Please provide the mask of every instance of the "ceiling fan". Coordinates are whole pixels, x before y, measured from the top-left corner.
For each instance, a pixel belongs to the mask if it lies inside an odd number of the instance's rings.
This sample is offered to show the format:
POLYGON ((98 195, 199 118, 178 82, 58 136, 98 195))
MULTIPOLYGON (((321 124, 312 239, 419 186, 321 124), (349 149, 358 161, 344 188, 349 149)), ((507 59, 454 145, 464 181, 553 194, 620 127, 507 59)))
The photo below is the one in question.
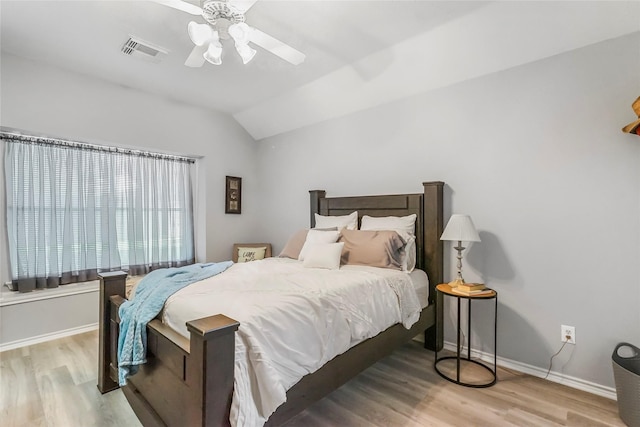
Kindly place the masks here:
POLYGON ((256 52, 249 44, 250 42, 268 51, 294 65, 298 65, 304 61, 306 55, 277 39, 245 23, 245 12, 255 4, 257 0, 201 0, 202 7, 180 0, 152 0, 158 3, 195 15, 203 17, 206 23, 202 24, 192 21, 188 23, 188 33, 195 46, 184 65, 191 67, 201 67, 206 61, 219 66, 222 62, 222 47, 221 40, 234 39, 235 47, 245 65, 255 56, 256 52))

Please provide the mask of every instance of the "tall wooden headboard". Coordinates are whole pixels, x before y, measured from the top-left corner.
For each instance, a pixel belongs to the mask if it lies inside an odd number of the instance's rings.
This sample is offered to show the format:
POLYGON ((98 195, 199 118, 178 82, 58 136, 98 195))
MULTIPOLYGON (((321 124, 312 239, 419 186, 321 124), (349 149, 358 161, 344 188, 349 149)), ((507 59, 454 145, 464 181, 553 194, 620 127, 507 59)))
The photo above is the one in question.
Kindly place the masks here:
POLYGON ((310 190, 310 221, 311 227, 315 226, 315 214, 336 216, 345 215, 357 210, 359 225, 362 216, 367 215, 375 217, 417 215, 416 224, 416 267, 425 271, 428 275, 430 288, 429 301, 433 304, 436 295, 435 286, 443 281, 443 243, 440 239, 443 229, 443 182, 423 182, 423 193, 389 195, 337 197, 327 198, 324 190, 310 190))

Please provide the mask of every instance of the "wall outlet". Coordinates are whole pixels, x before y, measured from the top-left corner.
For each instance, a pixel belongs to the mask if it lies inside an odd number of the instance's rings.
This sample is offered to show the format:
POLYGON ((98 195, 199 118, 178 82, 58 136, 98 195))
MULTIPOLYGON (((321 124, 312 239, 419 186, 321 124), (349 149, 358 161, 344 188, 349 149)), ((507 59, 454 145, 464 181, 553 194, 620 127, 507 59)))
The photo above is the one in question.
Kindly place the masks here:
POLYGON ((563 342, 567 341, 570 344, 576 344, 576 336, 575 327, 573 326, 561 325, 561 341, 563 342))

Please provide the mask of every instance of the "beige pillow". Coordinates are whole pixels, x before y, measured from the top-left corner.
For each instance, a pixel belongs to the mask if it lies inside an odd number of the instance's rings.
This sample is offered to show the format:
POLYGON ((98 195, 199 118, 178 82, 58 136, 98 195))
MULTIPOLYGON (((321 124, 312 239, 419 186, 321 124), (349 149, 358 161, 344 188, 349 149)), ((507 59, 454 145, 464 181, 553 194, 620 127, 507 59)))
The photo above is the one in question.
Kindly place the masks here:
POLYGON ((413 271, 416 265, 415 223, 417 217, 415 213, 410 215, 401 217, 395 216, 379 217, 363 216, 360 230, 392 230, 399 233, 406 243, 402 264, 402 270, 409 272, 413 271))
POLYGON ((371 230, 367 231, 359 230, 345 230, 341 231, 341 236, 338 242, 344 242, 344 246, 342 254, 342 264, 353 265, 363 265, 401 270, 402 268, 402 262, 403 250, 405 243, 396 231, 382 230, 371 230))
POLYGON ((291 258, 292 259, 297 259, 304 244, 308 233, 308 229, 304 229, 297 231, 294 235, 290 237, 285 246, 279 255, 279 257, 291 258))
POLYGON ((238 247, 238 263, 253 261, 257 260, 261 260, 265 258, 266 247, 238 247))
MULTIPOLYGON (((281 252, 278 256, 288 258, 294 259, 298 259, 301 251, 306 241, 309 230, 307 229, 303 229, 298 231, 292 236, 290 238, 281 252)), ((338 229, 335 227, 329 227, 331 228, 316 229, 314 230, 323 231, 335 231, 338 229)))

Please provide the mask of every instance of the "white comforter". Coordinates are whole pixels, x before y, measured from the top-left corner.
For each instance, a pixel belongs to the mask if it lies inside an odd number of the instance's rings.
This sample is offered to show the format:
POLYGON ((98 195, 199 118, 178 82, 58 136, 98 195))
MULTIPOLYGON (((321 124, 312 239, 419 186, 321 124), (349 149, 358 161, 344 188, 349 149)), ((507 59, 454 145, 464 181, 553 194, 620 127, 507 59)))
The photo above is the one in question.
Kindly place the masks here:
POLYGON ((367 267, 344 266, 339 270, 312 269, 303 267, 300 261, 272 258, 264 260, 234 265, 222 274, 193 284, 179 291, 167 300, 163 314, 163 321, 186 337, 190 337, 184 324, 190 320, 221 313, 241 322, 235 340, 235 380, 231 414, 231 424, 240 427, 262 426, 275 409, 286 401, 286 391, 307 374, 315 371, 328 361, 363 340, 374 336, 396 323, 401 323, 408 328, 419 318, 420 304, 408 275, 397 271, 367 267))

